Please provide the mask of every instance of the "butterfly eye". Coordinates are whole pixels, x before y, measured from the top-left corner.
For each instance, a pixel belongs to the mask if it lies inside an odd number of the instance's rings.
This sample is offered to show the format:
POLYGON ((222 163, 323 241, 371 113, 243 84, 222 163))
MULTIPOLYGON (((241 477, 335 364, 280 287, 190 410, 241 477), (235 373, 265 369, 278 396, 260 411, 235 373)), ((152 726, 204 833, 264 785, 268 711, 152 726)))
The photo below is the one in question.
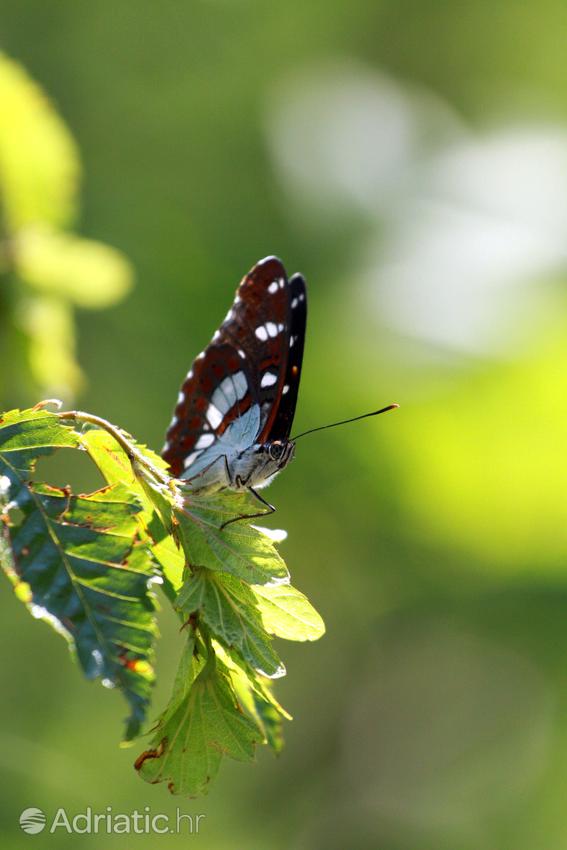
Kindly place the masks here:
POLYGON ((279 442, 274 442, 270 444, 269 451, 270 457, 275 461, 280 460, 282 456, 284 451, 284 447, 283 443, 279 442))

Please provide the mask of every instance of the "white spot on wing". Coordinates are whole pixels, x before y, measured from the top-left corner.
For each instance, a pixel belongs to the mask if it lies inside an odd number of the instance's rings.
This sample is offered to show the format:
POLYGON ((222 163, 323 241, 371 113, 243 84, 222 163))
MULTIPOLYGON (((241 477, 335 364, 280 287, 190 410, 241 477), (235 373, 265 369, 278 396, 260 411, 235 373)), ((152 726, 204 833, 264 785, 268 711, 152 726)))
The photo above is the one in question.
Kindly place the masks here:
POLYGON ((295 338, 294 336, 290 336, 289 341, 289 347, 292 348, 295 342, 295 338))
POLYGON ((248 386, 247 382, 246 377, 243 371, 238 371, 233 375, 233 379, 235 387, 238 400, 242 400, 245 396, 248 390, 248 386))
POLYGON ((233 319, 233 312, 232 308, 230 309, 229 309, 225 317, 224 321, 227 322, 233 319))
POLYGON ((203 451, 193 451, 184 461, 184 468, 187 469, 199 456, 202 452, 203 451))
POLYGON ((265 326, 268 336, 273 337, 277 336, 278 332, 278 327, 275 323, 271 322, 266 322, 265 326))
POLYGON ((279 333, 283 332, 284 328, 284 324, 283 323, 279 323, 277 327, 279 333))
POLYGON ((241 400, 246 395, 247 389, 247 383, 245 375, 241 370, 231 375, 227 376, 219 385, 212 395, 211 400, 212 404, 215 405, 222 414, 226 414, 233 406, 236 402, 241 400))
POLYGON ((185 396, 183 392, 181 390, 178 395, 177 403, 178 405, 185 401, 185 396))
POLYGON ((274 280, 268 287, 268 291, 270 294, 274 294, 278 291, 279 287, 278 281, 274 280))
POLYGON ((264 388, 269 387, 273 385, 277 382, 277 375, 276 375, 268 371, 262 376, 261 383, 261 387, 264 388))
POLYGON ((217 330, 214 334, 212 338, 213 341, 217 341, 220 337, 220 332, 217 330))
POLYGON ((238 349, 238 353, 241 358, 242 359, 246 359, 246 355, 244 351, 242 349, 238 349))
POLYGON ((296 308, 298 303, 298 299, 295 297, 294 297, 291 302, 291 308, 294 309, 296 308))
POLYGON ((260 326, 255 329, 255 333, 256 337, 262 341, 266 341, 268 338, 268 333, 265 327, 264 326, 260 326))
POLYGON ((221 422, 222 422, 223 416, 221 412, 215 405, 216 404, 211 403, 207 409, 206 416, 212 428, 216 429, 221 422))
POLYGON ((228 386, 225 379, 214 391, 211 397, 211 404, 223 415, 227 413, 234 403, 233 393, 231 392, 232 388, 230 387, 229 393, 225 392, 225 386, 228 386))
POLYGON ((298 297, 300 302, 303 302, 305 299, 305 293, 302 292, 298 297))
POLYGON ((202 434, 197 441, 195 445, 195 449, 202 449, 206 448, 212 444, 215 440, 214 435, 210 434, 202 434))
POLYGON ((282 395, 286 395, 289 390, 289 385, 285 384, 282 390, 282 395))

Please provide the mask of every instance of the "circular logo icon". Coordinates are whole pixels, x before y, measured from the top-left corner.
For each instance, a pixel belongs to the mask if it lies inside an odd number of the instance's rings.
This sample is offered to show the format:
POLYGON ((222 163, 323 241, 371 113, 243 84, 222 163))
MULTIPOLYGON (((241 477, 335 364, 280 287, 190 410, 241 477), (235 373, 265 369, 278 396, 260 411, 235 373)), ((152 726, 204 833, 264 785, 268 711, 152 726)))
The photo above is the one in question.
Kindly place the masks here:
POLYGON ((40 832, 45 828, 46 822, 46 816, 40 808, 26 808, 21 814, 19 821, 21 827, 24 832, 31 834, 36 834, 40 832))

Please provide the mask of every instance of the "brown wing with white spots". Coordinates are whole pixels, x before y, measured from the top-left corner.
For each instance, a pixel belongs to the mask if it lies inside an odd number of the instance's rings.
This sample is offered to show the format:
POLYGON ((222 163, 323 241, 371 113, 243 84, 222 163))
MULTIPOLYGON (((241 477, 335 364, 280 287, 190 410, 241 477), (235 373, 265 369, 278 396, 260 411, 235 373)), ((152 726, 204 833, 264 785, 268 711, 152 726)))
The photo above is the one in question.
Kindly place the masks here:
POLYGON ((162 456, 169 464, 172 475, 179 477, 226 429, 230 421, 245 412, 253 402, 253 389, 241 358, 232 345, 212 342, 196 359, 181 388, 172 421, 166 435, 166 441, 162 456))
POLYGON ((256 440, 263 441, 263 434, 268 433, 277 417, 278 402, 281 398, 287 372, 292 297, 290 285, 281 261, 274 257, 269 257, 256 264, 241 282, 231 309, 207 348, 196 359, 182 386, 172 422, 167 432, 163 456, 169 464, 173 475, 180 476, 233 422, 253 405, 258 405, 260 410, 260 428, 256 440))

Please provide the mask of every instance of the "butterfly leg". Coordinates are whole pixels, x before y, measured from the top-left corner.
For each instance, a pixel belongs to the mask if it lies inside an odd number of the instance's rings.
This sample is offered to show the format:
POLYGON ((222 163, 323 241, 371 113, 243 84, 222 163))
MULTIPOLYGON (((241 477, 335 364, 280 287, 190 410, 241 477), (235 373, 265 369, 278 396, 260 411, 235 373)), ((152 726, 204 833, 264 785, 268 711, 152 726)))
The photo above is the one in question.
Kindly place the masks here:
POLYGON ((249 515, 240 515, 225 522, 219 527, 221 531, 230 524, 241 520, 258 518, 269 515, 275 512, 276 508, 266 500, 252 487, 247 487, 248 491, 252 493, 257 500, 266 506, 267 510, 249 515))

